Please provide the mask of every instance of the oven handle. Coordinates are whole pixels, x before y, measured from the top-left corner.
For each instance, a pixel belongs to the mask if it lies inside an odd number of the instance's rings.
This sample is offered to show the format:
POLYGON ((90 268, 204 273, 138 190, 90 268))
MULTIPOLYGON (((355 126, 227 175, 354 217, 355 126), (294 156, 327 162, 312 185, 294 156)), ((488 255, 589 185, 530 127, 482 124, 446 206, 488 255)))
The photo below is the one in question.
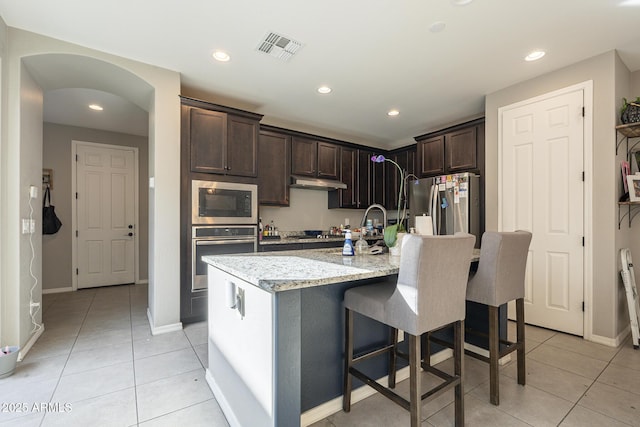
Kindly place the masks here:
POLYGON ((243 239, 223 240, 198 240, 194 239, 195 241, 195 245, 198 246, 222 245, 232 244, 247 243, 251 243, 255 241, 255 238, 251 238, 247 239, 243 239))

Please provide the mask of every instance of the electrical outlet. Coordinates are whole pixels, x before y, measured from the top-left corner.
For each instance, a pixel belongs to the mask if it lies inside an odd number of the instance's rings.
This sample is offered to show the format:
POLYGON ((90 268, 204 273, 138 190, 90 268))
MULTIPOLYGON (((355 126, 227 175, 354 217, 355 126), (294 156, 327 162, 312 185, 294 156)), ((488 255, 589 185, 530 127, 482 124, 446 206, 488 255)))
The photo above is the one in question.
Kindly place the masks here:
POLYGON ((35 220, 31 219, 25 219, 22 219, 22 234, 31 234, 35 233, 35 220))
POLYGON ((31 200, 32 199, 36 199, 38 195, 37 187, 35 186, 30 186, 30 192, 29 192, 31 200))

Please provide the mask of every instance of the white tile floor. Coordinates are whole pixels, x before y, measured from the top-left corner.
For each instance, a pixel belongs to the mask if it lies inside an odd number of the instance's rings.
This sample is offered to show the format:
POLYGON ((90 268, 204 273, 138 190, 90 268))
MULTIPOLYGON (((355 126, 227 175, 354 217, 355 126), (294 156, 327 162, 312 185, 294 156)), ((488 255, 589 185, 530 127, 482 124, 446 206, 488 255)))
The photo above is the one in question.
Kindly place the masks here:
MULTIPOLYGON (((0 426, 224 426, 228 425, 204 378, 207 355, 206 323, 187 325, 184 330, 157 336, 151 336, 146 316, 147 286, 136 285, 85 290, 73 293, 44 295, 43 316, 45 332, 12 376, 0 381, 0 403, 17 403, 13 407, 3 406, 0 412, 0 426), (49 409, 37 409, 41 403, 49 404, 49 409)), ((618 349, 586 342, 579 338, 527 325, 527 385, 523 387, 516 384, 514 361, 501 368, 501 405, 496 407, 488 403, 488 365, 471 358, 466 358, 465 401, 466 424, 470 426, 640 426, 640 350, 633 350, 629 340, 618 349)), ((376 394, 352 406, 350 414, 339 412, 317 423, 313 427, 372 426, 407 426, 409 418, 405 411, 385 398, 376 394)), ((423 426, 453 426, 452 392, 423 406, 423 426)), ((408 385, 406 381, 398 385, 399 392, 408 393, 408 385)), ((443 362, 442 367, 451 367, 451 360, 443 362)))
POLYGON ((0 402, 5 404, 0 412, 0 426, 222 426, 229 426, 205 380, 205 368, 207 361, 207 328, 204 322, 185 326, 184 330, 156 336, 151 335, 146 315, 147 301, 147 285, 135 285, 84 290, 73 293, 43 295, 43 320, 46 330, 23 361, 19 363, 13 375, 0 381, 0 402), (49 403, 49 409, 38 410, 41 403, 49 403))

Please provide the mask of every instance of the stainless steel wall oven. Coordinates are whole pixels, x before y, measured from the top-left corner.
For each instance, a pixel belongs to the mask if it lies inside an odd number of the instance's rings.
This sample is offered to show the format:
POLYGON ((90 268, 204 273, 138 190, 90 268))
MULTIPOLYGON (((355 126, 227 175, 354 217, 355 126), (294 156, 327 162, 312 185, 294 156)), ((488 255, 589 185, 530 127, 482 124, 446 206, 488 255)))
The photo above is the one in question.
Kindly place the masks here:
POLYGON ((256 252, 258 243, 257 230, 257 226, 194 226, 192 230, 192 291, 202 291, 207 289, 207 264, 201 260, 202 256, 247 253, 256 252))

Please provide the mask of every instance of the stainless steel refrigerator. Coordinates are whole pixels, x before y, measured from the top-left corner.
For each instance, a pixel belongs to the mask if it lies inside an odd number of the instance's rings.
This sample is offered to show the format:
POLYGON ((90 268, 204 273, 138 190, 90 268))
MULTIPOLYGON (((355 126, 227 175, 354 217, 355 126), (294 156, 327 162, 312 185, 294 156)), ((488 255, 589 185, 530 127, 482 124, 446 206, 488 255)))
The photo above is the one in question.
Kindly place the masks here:
POLYGON ((408 182, 409 210, 409 227, 416 227, 416 217, 425 215, 431 217, 432 221, 433 234, 445 235, 460 232, 470 233, 476 235, 476 247, 480 246, 480 191, 479 176, 472 173, 461 173, 420 179, 408 182))

